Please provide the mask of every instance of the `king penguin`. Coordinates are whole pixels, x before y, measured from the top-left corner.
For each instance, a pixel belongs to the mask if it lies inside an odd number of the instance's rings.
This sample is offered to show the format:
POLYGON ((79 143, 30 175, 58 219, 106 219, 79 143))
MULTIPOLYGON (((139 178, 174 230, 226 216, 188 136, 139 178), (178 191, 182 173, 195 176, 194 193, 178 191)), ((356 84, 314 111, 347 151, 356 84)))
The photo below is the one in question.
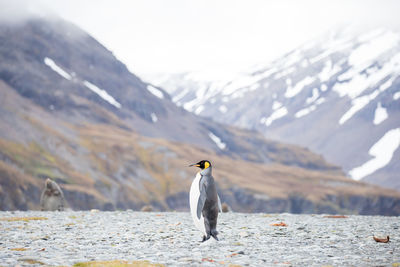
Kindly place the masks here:
POLYGON ((221 209, 221 206, 214 179, 212 175, 212 167, 210 161, 206 160, 203 160, 197 163, 188 165, 198 167, 202 170, 197 173, 195 178, 192 183, 190 190, 190 208, 192 217, 195 225, 203 234, 203 238, 202 242, 208 240, 211 236, 217 240, 218 233, 216 229, 218 213, 221 209))

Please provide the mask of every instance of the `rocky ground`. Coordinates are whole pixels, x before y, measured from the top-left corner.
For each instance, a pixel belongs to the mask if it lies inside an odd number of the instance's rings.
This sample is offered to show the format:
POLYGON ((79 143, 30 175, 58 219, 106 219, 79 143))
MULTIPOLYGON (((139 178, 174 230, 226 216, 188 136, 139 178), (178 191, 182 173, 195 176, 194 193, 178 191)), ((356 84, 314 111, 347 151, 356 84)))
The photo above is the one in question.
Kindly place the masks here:
POLYGON ((46 265, 59 266, 72 265, 79 262, 114 260, 147 260, 153 263, 160 263, 169 266, 227 266, 231 265, 252 266, 324 266, 328 265, 335 266, 400 266, 400 217, 364 216, 350 216, 346 218, 327 218, 322 215, 261 214, 221 213, 218 225, 220 241, 211 240, 200 244, 201 233, 195 229, 189 213, 167 212, 139 212, 129 211, 107 212, 91 211, 41 212, 36 211, 22 212, 0 212, 0 266, 31 265, 46 265), (389 243, 378 243, 373 240, 373 235, 383 237, 390 236, 389 243), (288 226, 275 226, 271 224, 283 222, 288 226))

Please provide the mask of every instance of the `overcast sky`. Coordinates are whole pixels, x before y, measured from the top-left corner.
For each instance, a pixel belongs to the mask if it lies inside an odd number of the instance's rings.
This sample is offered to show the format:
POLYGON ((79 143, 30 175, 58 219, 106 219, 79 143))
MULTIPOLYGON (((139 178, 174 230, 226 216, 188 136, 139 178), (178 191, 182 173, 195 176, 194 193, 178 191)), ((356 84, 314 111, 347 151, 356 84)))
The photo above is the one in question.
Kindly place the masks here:
POLYGON ((40 12, 44 10, 53 12, 73 22, 91 34, 109 49, 135 73, 140 74, 169 73, 212 69, 219 70, 237 71, 259 63, 269 61, 339 24, 355 22, 383 22, 387 24, 396 23, 399 19, 400 1, 394 0, 375 1, 367 0, 278 0, 144 0, 140 1, 104 0, 32 0, 26 1, 2 1, 8 5, 14 5, 40 12))

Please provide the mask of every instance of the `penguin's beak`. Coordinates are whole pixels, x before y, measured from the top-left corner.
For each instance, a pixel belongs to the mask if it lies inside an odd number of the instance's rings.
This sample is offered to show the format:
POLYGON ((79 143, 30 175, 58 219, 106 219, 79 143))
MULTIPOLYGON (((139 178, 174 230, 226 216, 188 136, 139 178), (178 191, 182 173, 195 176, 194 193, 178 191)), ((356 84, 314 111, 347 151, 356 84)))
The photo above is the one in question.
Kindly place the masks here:
POLYGON ((199 167, 201 166, 197 163, 195 163, 188 166, 189 167, 193 167, 191 166, 199 167))

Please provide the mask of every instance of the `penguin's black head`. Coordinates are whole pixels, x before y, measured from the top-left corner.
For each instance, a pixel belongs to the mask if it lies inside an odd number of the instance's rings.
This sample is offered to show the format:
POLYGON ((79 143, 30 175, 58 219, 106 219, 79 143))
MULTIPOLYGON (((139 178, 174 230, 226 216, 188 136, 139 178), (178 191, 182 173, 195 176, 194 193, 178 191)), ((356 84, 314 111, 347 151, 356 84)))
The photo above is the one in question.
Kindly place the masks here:
POLYGON ((206 160, 201 160, 203 161, 200 161, 197 163, 189 165, 190 168, 190 166, 194 166, 198 167, 203 170, 203 169, 207 169, 207 168, 211 167, 211 165, 210 161, 206 160))
POLYGON ((54 182, 49 178, 47 178, 45 182, 45 186, 47 189, 52 190, 54 189, 54 182))

